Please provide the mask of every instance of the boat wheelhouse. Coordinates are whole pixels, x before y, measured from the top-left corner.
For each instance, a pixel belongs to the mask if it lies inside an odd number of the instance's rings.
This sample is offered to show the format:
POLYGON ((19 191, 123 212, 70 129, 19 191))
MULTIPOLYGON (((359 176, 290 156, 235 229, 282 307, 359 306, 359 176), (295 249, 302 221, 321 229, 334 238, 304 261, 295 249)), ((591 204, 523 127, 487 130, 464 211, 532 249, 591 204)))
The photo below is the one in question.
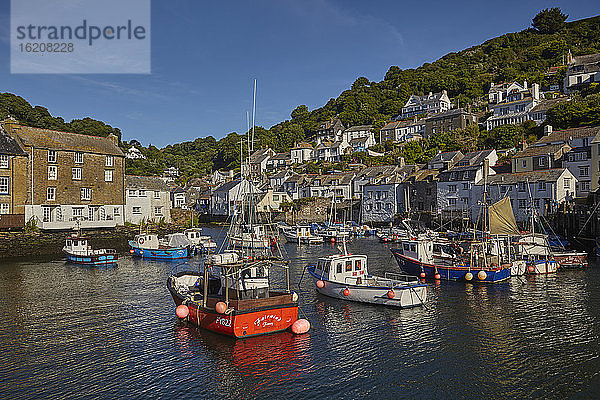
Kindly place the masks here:
POLYGON ((67 261, 73 263, 84 265, 105 265, 117 263, 118 258, 118 254, 116 250, 112 249, 102 249, 94 250, 89 244, 88 238, 83 237, 78 234, 73 234, 65 240, 65 246, 63 247, 63 251, 66 255, 67 261))
POLYGON ((324 241, 323 237, 314 235, 311 232, 311 227, 308 225, 295 225, 297 226, 287 227, 282 231, 284 236, 288 242, 296 243, 301 244, 314 244, 323 243, 324 241))
POLYGON ((384 277, 369 275, 367 268, 367 255, 340 254, 319 258, 317 264, 308 266, 308 271, 315 280, 319 293, 335 298, 374 304, 380 304, 394 307, 407 308, 423 305, 427 297, 427 286, 419 282, 416 278, 404 275, 386 273, 384 277))

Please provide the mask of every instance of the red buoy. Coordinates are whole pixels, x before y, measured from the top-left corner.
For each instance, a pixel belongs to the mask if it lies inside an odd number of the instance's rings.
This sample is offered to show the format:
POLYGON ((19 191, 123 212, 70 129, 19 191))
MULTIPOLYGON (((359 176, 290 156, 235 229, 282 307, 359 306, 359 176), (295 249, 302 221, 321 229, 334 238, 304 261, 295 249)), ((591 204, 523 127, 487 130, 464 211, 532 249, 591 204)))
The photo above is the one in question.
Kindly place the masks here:
POLYGON ((441 276, 439 273, 436 273, 434 277, 436 280, 440 280, 441 276))
POLYGON ((322 280, 317 280, 316 282, 316 286, 319 288, 323 288, 325 286, 325 282, 322 280))
POLYGON ((393 299, 395 296, 395 292, 393 290, 389 290, 387 293, 387 297, 391 299, 393 299))
POLYGON ((217 302, 215 308, 218 313, 223 314, 227 310, 227 306, 226 303, 222 302, 217 302))
POLYGON ((310 327, 310 323, 308 320, 304 319, 299 319, 293 323, 291 327, 292 332, 295 334, 303 334, 309 331, 310 327))
POLYGON ((131 248, 130 253, 133 254, 134 252, 133 248, 132 250, 131 248))
POLYGON ((423 272, 421 272, 420 275, 420 277, 424 279, 426 276, 427 275, 423 272))
POLYGON ((176 309, 176 313, 177 317, 183 319, 189 316, 189 310, 187 306, 182 304, 183 305, 179 305, 176 309))
POLYGON ((333 238, 330 239, 331 243, 335 243, 336 239, 335 241, 335 238, 331 237, 333 238))
POLYGON ((348 290, 347 288, 343 290, 343 295, 345 296, 349 296, 350 293, 349 288, 348 290))
POLYGON ((532 273, 536 270, 535 269, 533 265, 529 265, 528 267, 528 271, 531 273, 532 273))

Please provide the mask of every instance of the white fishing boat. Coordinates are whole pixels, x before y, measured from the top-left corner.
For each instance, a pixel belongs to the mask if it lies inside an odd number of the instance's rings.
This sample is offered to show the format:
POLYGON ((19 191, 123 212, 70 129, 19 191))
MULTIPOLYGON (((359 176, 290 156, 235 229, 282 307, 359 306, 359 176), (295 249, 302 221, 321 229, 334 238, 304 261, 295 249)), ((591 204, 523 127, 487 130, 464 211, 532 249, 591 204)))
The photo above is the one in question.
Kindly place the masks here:
POLYGON ((274 246, 274 236, 269 235, 267 232, 266 226, 261 224, 251 225, 253 226, 245 225, 238 228, 233 233, 228 236, 231 243, 238 247, 258 249, 268 249, 274 246))
POLYGON ((316 244, 323 243, 324 241, 323 237, 314 235, 311 233, 311 229, 309 225, 297 225, 295 226, 287 227, 282 230, 282 232, 287 241, 289 242, 301 244, 316 244))
POLYGON ((319 293, 335 298, 367 303, 384 305, 402 308, 409 308, 424 305, 427 298, 427 286, 412 276, 386 273, 384 277, 369 275, 367 268, 367 255, 354 255, 346 253, 319 258, 317 264, 308 266, 308 271, 315 280, 316 287, 319 293))
POLYGON ((184 231, 185 235, 192 244, 200 251, 204 253, 211 251, 213 251, 217 248, 217 244, 213 241, 211 236, 201 234, 202 230, 201 228, 189 228, 184 231))
POLYGON ((531 233, 520 237, 516 245, 516 251, 521 257, 527 260, 527 272, 531 274, 543 274, 556 273, 558 268, 558 264, 553 258, 551 249, 548 240, 547 235, 538 233, 531 233))

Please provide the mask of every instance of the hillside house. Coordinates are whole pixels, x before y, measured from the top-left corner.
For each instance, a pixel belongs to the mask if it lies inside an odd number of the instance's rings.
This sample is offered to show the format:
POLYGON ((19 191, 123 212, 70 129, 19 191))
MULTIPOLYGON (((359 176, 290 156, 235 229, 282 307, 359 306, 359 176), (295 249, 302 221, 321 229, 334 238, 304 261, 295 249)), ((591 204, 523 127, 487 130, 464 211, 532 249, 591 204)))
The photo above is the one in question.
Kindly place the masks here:
POLYGON ((171 197, 170 190, 166 183, 159 177, 152 177, 127 175, 125 178, 126 198, 125 209, 125 222, 135 224, 139 224, 143 222, 160 222, 161 220, 167 223, 171 221, 170 211, 171 209, 171 197))
POLYGON ((429 92, 428 94, 423 96, 411 95, 402 109, 401 118, 396 119, 404 119, 409 118, 423 114, 427 114, 427 115, 445 112, 451 108, 451 103, 446 90, 441 91, 443 92, 435 93, 429 92))

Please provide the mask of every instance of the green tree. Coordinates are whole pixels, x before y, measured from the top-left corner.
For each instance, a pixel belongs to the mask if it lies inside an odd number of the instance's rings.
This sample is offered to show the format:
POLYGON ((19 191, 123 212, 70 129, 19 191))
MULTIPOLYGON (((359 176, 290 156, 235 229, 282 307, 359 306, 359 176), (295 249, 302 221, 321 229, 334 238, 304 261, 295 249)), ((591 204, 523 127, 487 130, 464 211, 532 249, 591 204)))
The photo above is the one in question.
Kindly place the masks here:
POLYGON ((544 34, 550 34, 555 33, 561 30, 565 25, 565 21, 569 15, 562 13, 561 8, 553 7, 554 8, 545 9, 541 11, 533 18, 532 23, 533 28, 537 31, 544 34))

